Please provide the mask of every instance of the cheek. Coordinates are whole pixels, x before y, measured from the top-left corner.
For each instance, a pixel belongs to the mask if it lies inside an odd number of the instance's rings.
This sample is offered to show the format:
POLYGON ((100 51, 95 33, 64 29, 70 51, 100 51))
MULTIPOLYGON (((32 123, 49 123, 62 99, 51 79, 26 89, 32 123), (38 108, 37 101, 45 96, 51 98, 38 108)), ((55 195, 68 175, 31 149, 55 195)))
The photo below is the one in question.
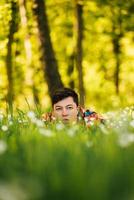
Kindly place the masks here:
POLYGON ((78 115, 78 111, 77 110, 73 110, 71 113, 72 116, 77 116, 78 115))
POLYGON ((53 115, 56 117, 61 116, 61 112, 59 111, 53 111, 53 115))

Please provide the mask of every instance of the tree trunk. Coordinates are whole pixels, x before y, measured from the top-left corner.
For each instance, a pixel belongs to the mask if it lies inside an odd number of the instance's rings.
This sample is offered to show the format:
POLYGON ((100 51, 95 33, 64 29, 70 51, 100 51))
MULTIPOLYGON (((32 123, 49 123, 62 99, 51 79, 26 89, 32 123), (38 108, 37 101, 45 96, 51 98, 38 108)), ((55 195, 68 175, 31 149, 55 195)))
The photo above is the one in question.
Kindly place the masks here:
POLYGON ((114 75, 115 83, 116 92, 117 96, 119 94, 119 90, 120 76, 120 72, 121 58, 120 60, 121 54, 121 48, 120 43, 122 36, 123 38, 122 27, 122 22, 121 9, 119 6, 119 10, 117 18, 115 20, 117 21, 115 24, 114 18, 115 18, 114 12, 112 8, 113 20, 113 25, 112 29, 113 35, 112 41, 113 45, 113 50, 115 57, 115 73, 114 75))
POLYGON ((119 41, 120 41, 118 37, 114 40, 113 45, 114 45, 114 49, 117 49, 113 51, 116 53, 115 54, 115 58, 116 62, 115 67, 115 83, 116 93, 118 96, 119 92, 119 88, 120 76, 119 78, 120 70, 120 48, 119 41))
POLYGON ((53 91, 58 88, 63 87, 63 83, 62 83, 60 75, 58 69, 57 61, 56 61, 54 52, 50 36, 50 32, 48 22, 46 11, 45 1, 43 0, 34 0, 35 4, 36 4, 34 9, 37 20, 39 32, 39 37, 41 45, 42 54, 41 58, 44 68, 44 76, 47 82, 49 91, 50 97, 52 97, 53 91))
POLYGON ((72 76, 74 69, 74 64, 75 58, 74 51, 69 57, 69 63, 67 71, 67 76, 70 77, 69 82, 69 87, 73 89, 74 89, 75 84, 74 81, 73 77, 72 76))
POLYGON ((16 14, 18 11, 17 3, 15 1, 11 1, 11 10, 12 14, 11 15, 11 19, 9 23, 9 30, 7 46, 6 64, 7 78, 8 82, 7 91, 7 101, 9 106, 9 110, 12 115, 13 111, 13 98, 14 94, 13 87, 13 71, 12 54, 12 44, 14 40, 14 33, 15 33, 17 29, 15 28, 17 27, 16 20, 16 14))
POLYGON ((26 55, 27 71, 30 69, 31 73, 32 71, 30 78, 31 86, 33 97, 34 103, 39 106, 40 106, 40 101, 38 93, 38 88, 37 90, 36 85, 34 80, 34 76, 35 74, 37 75, 34 64, 32 61, 32 56, 33 58, 32 52, 32 48, 30 40, 30 36, 28 27, 26 9, 26 0, 19 0, 19 6, 21 21, 21 25, 23 29, 24 31, 25 29, 24 43, 26 55))
POLYGON ((76 53, 76 65, 78 72, 79 88, 80 99, 80 103, 83 107, 84 105, 84 101, 85 93, 84 88, 83 77, 82 60, 82 48, 83 32, 83 21, 82 17, 83 13, 83 5, 78 2, 78 0, 76 0, 75 4, 76 6, 76 20, 77 20, 76 22, 77 36, 76 53))

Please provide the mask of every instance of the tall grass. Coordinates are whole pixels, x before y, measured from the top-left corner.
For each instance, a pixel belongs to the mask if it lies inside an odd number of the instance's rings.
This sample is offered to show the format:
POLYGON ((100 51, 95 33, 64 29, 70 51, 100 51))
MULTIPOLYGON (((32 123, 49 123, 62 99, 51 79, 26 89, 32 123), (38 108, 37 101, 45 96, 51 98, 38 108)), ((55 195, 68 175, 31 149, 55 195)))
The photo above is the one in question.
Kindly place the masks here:
POLYGON ((88 128, 80 124, 66 125, 59 122, 52 124, 44 124, 32 110, 27 113, 20 111, 13 117, 0 114, 0 199, 5 200, 24 200, 45 199, 49 200, 54 199, 60 200, 67 199, 77 199, 84 200, 88 199, 119 200, 130 200, 134 199, 134 120, 133 107, 129 108, 126 108, 115 113, 110 112, 105 114, 106 120, 105 124, 94 125, 88 128))

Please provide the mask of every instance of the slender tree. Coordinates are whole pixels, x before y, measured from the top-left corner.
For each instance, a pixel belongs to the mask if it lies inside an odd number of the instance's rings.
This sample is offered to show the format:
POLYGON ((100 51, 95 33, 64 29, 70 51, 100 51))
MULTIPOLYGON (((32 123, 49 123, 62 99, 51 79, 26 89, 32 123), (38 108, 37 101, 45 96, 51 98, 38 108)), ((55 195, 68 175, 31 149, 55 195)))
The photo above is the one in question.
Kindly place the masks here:
POLYGON ((78 72, 79 88, 80 99, 80 103, 83 107, 84 105, 84 99, 85 95, 84 88, 83 77, 82 60, 82 48, 83 32, 83 6, 82 1, 76 0, 75 0, 76 16, 76 42, 77 40, 76 45, 76 65, 78 72))
POLYGON ((120 43, 123 36, 122 21, 122 9, 120 4, 118 4, 118 7, 116 9, 118 10, 118 14, 116 16, 115 10, 112 6, 111 8, 111 12, 113 16, 112 21, 112 36, 113 50, 115 57, 115 71, 114 78, 115 82, 116 94, 119 94, 119 89, 120 75, 121 57, 121 47, 120 43))
POLYGON ((45 1, 43 0, 34 0, 35 4, 35 6, 34 10, 37 20, 39 32, 39 37, 41 45, 42 54, 41 56, 41 60, 43 64, 44 74, 44 76, 47 82, 49 91, 50 97, 52 97, 53 91, 58 88, 63 87, 63 85, 58 69, 58 65, 56 60, 55 55, 52 44, 50 36, 50 31, 49 27, 48 22, 46 11, 45 1))
POLYGON ((11 19, 9 23, 9 30, 7 46, 6 64, 7 78, 8 82, 7 91, 7 99, 9 107, 10 112, 12 113, 13 109, 13 100, 14 96, 13 85, 13 70, 12 53, 12 45, 14 41, 14 34, 17 30, 17 26, 18 26, 17 22, 17 18, 18 6, 16 1, 12 0, 11 3, 11 19))
POLYGON ((117 96, 120 92, 120 76, 122 60, 122 50, 121 41, 125 35, 128 31, 133 31, 134 27, 133 18, 134 18, 133 13, 134 1, 127 1, 115 0, 111 1, 105 0, 95 0, 101 8, 103 15, 111 21, 111 29, 108 33, 111 37, 111 39, 113 47, 113 52, 115 60, 114 80, 115 89, 117 96), (104 10, 103 10, 106 6, 109 11, 109 12, 107 16, 105 16, 104 10))
POLYGON ((73 53, 69 56, 69 62, 67 70, 67 75, 70 77, 69 82, 69 87, 73 89, 74 89, 75 84, 74 81, 74 80, 71 76, 73 73, 74 69, 75 55, 74 56, 75 52, 71 52, 73 53))
POLYGON ((25 34, 24 35, 24 44, 26 56, 27 72, 29 68, 30 69, 32 73, 31 74, 31 84, 33 96, 34 102, 37 104, 35 105, 40 105, 40 101, 38 93, 38 90, 34 81, 34 76, 36 72, 37 75, 36 70, 34 64, 32 60, 33 60, 32 57, 33 57, 32 50, 32 45, 30 40, 30 36, 28 26, 27 12, 26 5, 26 0, 19 0, 19 6, 21 21, 21 25, 23 29, 25 34))

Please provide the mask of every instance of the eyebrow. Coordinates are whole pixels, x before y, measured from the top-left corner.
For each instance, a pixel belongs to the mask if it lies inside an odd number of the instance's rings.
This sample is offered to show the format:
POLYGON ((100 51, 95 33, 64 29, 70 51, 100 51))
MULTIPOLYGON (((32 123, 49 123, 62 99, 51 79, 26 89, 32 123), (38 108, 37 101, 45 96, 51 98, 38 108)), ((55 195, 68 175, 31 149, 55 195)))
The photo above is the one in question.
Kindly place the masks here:
POLYGON ((55 106, 55 108, 61 108, 63 106, 55 106))
MULTIPOLYGON (((55 108, 61 108, 63 106, 57 106, 59 105, 55 106, 55 108)), ((71 106, 73 106, 73 104, 70 104, 66 105, 66 107, 71 106)))
POLYGON ((66 105, 66 107, 71 106, 73 106, 73 104, 70 104, 66 105))

